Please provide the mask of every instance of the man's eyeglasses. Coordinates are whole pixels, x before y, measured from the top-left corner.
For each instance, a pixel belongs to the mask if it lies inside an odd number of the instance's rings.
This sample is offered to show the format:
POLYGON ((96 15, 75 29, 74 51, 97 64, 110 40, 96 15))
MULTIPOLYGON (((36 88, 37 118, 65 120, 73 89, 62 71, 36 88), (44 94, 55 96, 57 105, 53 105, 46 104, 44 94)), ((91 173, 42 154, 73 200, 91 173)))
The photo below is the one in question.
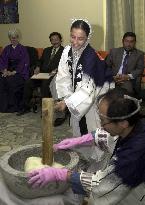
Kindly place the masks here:
POLYGON ((99 112, 99 108, 97 103, 97 109, 96 110, 100 118, 100 122, 101 126, 104 126, 108 124, 110 124, 114 121, 111 121, 111 120, 107 122, 102 122, 105 121, 107 119, 107 115, 105 118, 105 115, 104 115, 99 112))

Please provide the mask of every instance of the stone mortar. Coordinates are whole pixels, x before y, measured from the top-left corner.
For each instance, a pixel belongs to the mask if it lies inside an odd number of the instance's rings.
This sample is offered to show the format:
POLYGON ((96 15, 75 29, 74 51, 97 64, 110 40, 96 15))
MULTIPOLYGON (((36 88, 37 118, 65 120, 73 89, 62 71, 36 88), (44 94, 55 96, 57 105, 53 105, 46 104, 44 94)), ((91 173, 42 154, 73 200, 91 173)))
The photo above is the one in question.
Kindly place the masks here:
MULTIPOLYGON (((57 182, 49 183, 46 187, 39 189, 32 189, 30 185, 28 185, 28 181, 26 175, 24 171, 24 164, 27 158, 32 156, 41 157, 41 145, 36 144, 34 145, 30 145, 24 146, 6 153, 1 157, 0 162, 0 166, 1 172, 5 182, 11 191, 20 196, 24 198, 37 198, 37 197, 53 195, 60 194, 66 191, 67 188, 69 188, 69 184, 65 182, 57 182)), ((67 168, 70 169, 74 169, 76 168, 79 161, 79 157, 77 153, 76 152, 66 151, 59 151, 55 153, 54 154, 54 161, 63 165, 67 168)))

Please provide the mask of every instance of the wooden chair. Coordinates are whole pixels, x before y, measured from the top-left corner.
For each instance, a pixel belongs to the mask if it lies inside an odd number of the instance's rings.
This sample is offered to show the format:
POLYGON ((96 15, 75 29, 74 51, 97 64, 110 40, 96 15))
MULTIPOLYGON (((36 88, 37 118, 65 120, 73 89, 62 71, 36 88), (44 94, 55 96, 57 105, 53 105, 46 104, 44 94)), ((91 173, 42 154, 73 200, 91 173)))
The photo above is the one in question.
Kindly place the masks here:
POLYGON ((108 51, 98 51, 96 52, 98 56, 100 59, 100 60, 104 60, 107 56, 108 55, 108 51))
POLYGON ((42 48, 36 48, 38 55, 39 60, 40 59, 42 55, 44 49, 42 48))

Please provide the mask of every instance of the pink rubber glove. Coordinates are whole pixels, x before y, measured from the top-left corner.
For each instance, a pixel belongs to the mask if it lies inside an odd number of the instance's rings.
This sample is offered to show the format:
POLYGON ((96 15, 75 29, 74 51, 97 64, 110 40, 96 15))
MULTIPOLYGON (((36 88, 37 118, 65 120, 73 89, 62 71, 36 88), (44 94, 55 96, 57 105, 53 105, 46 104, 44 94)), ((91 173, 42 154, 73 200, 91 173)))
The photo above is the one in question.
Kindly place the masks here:
POLYGON ((33 188, 42 187, 46 185, 50 182, 62 181, 66 181, 67 179, 68 171, 69 170, 64 168, 60 168, 46 167, 48 168, 44 168, 33 171, 27 174, 28 180, 28 184, 32 185, 33 188))
POLYGON ((93 141, 95 139, 93 138, 91 133, 88 134, 84 135, 80 137, 72 138, 65 139, 59 143, 58 144, 54 144, 53 148, 54 150, 55 151, 63 149, 68 149, 79 145, 86 144, 87 144, 93 141))

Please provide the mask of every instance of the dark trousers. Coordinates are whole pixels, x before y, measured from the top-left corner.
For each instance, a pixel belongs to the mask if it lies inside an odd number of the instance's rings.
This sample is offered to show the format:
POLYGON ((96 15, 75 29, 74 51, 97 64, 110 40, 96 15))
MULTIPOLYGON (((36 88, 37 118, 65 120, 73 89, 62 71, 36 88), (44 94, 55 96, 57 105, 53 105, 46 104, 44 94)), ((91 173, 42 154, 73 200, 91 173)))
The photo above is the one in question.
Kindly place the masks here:
POLYGON ((86 117, 84 115, 79 122, 80 131, 81 135, 84 135, 88 133, 87 125, 86 121, 86 117))
POLYGON ((12 76, 2 77, 0 74, 0 112, 18 112, 22 107, 23 92, 24 86, 24 82, 25 82, 22 76, 18 74, 16 74, 12 76))
POLYGON ((33 96, 33 92, 36 88, 40 87, 41 93, 41 98, 50 97, 51 97, 51 92, 49 86, 53 77, 47 80, 36 80, 30 79, 25 82, 24 90, 23 103, 23 108, 26 109, 30 109, 31 107, 31 100, 33 96))

